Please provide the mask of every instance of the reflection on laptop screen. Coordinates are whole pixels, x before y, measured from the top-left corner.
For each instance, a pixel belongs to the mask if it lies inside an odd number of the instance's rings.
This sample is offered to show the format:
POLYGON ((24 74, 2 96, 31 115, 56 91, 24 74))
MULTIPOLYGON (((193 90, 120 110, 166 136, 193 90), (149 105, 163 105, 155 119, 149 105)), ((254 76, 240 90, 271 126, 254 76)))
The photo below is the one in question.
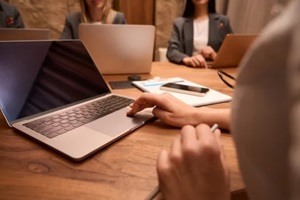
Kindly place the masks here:
POLYGON ((109 93, 110 91, 106 84, 83 45, 81 41, 47 41, 43 42, 15 42, 14 45, 4 42, 0 43, 1 54, 0 55, 0 62, 1 70, 7 70, 10 72, 0 73, 0 95, 1 97, 0 105, 9 122, 28 116, 53 109, 70 104, 74 102, 109 93), (1 74, 6 74, 2 77, 1 74), (15 92, 10 92, 12 90, 15 92))

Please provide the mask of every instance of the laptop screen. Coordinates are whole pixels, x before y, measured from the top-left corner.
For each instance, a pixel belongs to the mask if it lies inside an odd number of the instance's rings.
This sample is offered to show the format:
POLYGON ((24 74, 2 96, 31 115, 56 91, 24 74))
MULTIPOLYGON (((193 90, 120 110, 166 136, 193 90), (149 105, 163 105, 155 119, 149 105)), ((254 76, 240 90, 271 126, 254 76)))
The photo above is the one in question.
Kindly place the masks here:
POLYGON ((81 41, 77 40, 69 40, 67 41, 47 41, 15 42, 0 42, 0 101, 0 106, 6 118, 9 122, 46 111, 101 95, 111 93, 108 87, 88 53, 81 41))

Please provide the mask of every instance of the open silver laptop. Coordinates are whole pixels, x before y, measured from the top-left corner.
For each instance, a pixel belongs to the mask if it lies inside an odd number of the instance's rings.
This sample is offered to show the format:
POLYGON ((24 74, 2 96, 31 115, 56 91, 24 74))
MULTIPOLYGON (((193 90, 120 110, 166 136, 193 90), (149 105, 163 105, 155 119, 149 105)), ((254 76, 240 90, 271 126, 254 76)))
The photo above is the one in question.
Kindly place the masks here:
POLYGON ((112 94, 81 41, 77 40, 59 41, 49 41, 0 42, 0 90, 0 106, 4 116, 9 124, 13 127, 75 160, 81 160, 123 136, 138 128, 154 117, 149 110, 132 117, 126 116, 128 106, 134 99, 112 94))
POLYGON ((238 67, 239 64, 241 60, 250 46, 257 36, 258 35, 246 34, 228 34, 225 38, 217 54, 217 55, 216 59, 212 62, 208 63, 210 68, 219 68, 234 67, 238 67))
POLYGON ((97 66, 102 74, 131 74, 150 73, 153 58, 155 31, 155 27, 151 25, 115 25, 83 24, 79 24, 79 38, 82 40, 97 66))
POLYGON ((51 35, 51 33, 49 29, 45 29, 19 28, 0 28, 0 41, 17 40, 46 40, 50 39, 51 35))

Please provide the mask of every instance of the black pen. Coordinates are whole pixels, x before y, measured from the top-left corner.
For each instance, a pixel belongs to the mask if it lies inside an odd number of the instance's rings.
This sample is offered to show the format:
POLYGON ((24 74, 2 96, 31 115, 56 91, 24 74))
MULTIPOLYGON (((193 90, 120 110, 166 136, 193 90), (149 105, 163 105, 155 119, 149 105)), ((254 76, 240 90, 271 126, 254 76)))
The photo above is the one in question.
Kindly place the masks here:
MULTIPOLYGON (((156 186, 155 188, 146 199, 147 200, 153 200, 160 191, 160 190, 159 186, 156 186)), ((210 129, 212 133, 218 128, 218 124, 214 124, 210 129)))

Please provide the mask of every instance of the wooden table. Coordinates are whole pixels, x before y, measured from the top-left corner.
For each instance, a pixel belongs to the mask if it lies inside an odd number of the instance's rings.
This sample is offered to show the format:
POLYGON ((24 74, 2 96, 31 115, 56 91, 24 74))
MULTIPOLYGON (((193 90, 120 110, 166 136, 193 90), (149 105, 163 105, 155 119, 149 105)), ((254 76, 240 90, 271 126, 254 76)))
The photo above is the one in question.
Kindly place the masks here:
MULTIPOLYGON (((2 115, 0 115, 0 199, 119 199, 138 200, 145 199, 158 183, 156 171, 156 159, 159 152, 164 148, 169 148, 170 145, 174 138, 178 136, 180 129, 175 128, 165 125, 158 120, 146 125, 97 153, 80 163, 75 163, 30 139, 18 133, 7 125, 2 115)), ((142 75, 143 80, 157 76, 165 78, 178 76, 198 83, 227 94, 232 95, 233 90, 224 85, 217 75, 216 70, 208 69, 194 69, 183 66, 174 65, 169 63, 153 63, 152 74, 142 75)), ((244 189, 245 187, 241 177, 236 157, 235 148, 230 134, 226 133, 222 135, 222 139, 231 171, 231 189, 233 199, 239 199, 240 194, 245 194, 244 189)), ((132 89, 113 90, 113 92, 133 97, 137 97, 142 93, 137 88, 130 88, 132 89)), ((105 77, 106 81, 113 81, 126 80, 128 75, 111 75, 105 77)), ((217 108, 230 107, 229 102, 211 106, 217 108)), ((234 75, 236 69, 230 68, 224 70, 234 75)))

